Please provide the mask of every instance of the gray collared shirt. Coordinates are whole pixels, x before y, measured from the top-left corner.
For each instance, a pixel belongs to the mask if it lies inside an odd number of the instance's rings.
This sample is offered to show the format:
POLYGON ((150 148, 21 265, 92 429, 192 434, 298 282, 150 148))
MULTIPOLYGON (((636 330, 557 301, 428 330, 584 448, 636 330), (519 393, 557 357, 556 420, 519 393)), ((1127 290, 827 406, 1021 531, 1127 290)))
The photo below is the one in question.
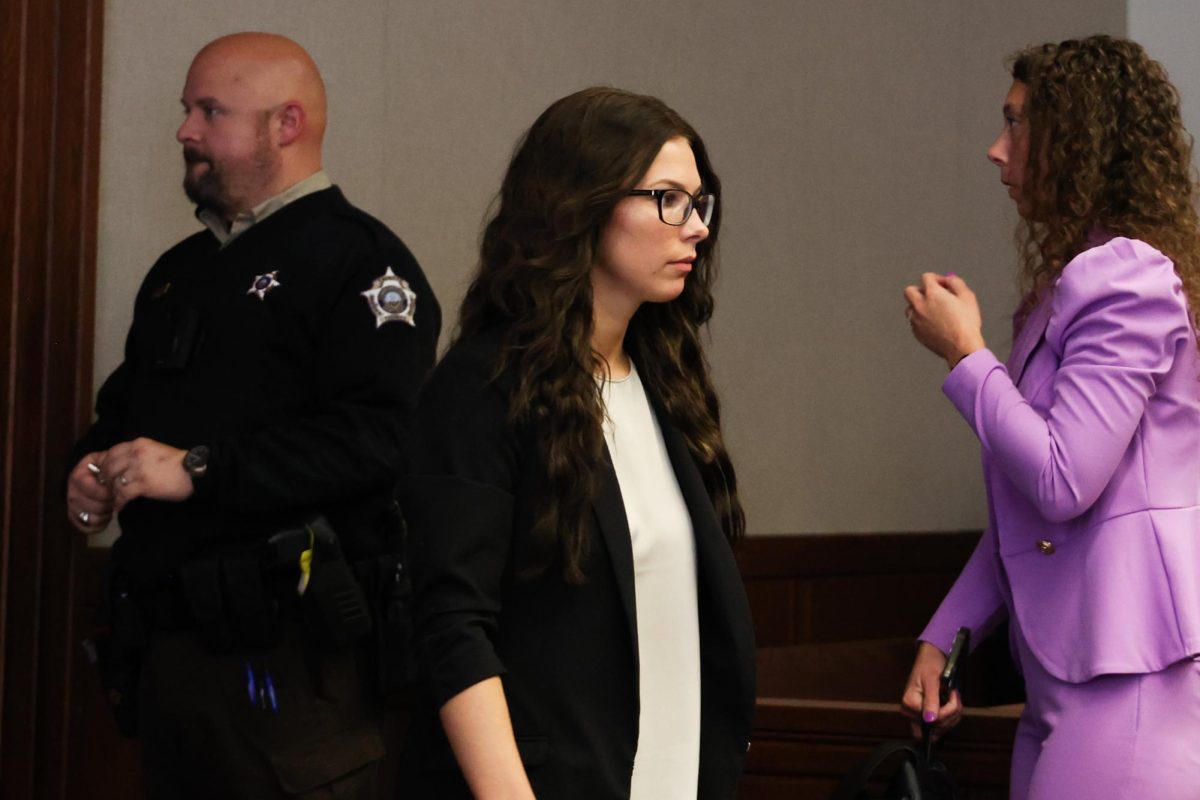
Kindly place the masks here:
POLYGON ((292 202, 305 196, 331 187, 333 183, 324 170, 319 170, 308 177, 294 184, 280 193, 268 199, 246 212, 238 213, 230 224, 222 217, 209 209, 197 208, 196 216, 216 237, 222 248, 226 246, 243 232, 292 202))

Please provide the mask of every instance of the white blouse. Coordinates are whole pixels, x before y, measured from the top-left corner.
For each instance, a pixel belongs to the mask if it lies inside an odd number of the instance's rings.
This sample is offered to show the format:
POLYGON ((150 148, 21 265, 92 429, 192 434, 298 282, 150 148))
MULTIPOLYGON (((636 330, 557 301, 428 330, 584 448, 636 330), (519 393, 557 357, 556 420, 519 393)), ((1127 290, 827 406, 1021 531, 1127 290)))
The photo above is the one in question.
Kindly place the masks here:
POLYGON ((694 800, 697 794, 700 730, 700 665, 695 545, 691 520, 667 452, 661 432, 635 368, 625 379, 602 381, 602 394, 606 409, 604 435, 620 487, 631 537, 634 568, 640 703, 638 744, 632 778, 631 800, 694 800))

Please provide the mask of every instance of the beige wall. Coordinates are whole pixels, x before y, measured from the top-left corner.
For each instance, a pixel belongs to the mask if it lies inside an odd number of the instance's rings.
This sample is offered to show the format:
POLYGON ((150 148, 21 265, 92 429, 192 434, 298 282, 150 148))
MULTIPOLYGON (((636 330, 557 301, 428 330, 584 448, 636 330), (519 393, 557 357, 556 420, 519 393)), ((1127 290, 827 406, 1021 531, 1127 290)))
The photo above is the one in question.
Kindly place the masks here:
POLYGON ((606 83, 660 95, 689 118, 705 138, 724 185, 723 271, 711 350, 752 533, 942 529, 982 526, 985 516, 975 440, 938 391, 944 368, 910 339, 903 315, 902 287, 924 270, 956 271, 974 285, 984 304, 988 339, 1000 352, 1008 352, 1015 216, 983 152, 999 128, 1006 53, 1026 44, 1062 36, 1126 30, 1125 0, 1022 0, 985 4, 958 0, 650 3, 614 0, 527 0, 523 2, 274 0, 189 2, 109 0, 106 23, 96 371, 100 378, 117 364, 135 288, 156 254, 197 227, 179 187, 182 160, 172 134, 180 119, 178 97, 192 53, 217 34, 263 28, 289 34, 307 46, 323 69, 332 99, 326 166, 352 199, 390 224, 413 247, 447 310, 455 309, 472 266, 480 226, 517 136, 552 99, 591 83, 606 83))

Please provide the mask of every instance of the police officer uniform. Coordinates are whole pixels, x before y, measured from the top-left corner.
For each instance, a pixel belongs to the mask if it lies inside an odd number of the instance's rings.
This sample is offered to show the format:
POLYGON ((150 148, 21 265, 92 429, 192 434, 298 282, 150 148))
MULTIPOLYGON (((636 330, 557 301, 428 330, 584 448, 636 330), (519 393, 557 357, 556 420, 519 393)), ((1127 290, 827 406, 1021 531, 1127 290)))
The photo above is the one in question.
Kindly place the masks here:
POLYGON ((319 172, 225 229, 215 225, 180 242, 154 264, 138 293, 123 362, 100 388, 96 421, 76 447, 75 459, 142 436, 185 450, 195 494, 182 503, 137 498, 120 512, 121 535, 112 551, 114 597, 131 602, 136 614, 115 614, 117 628, 144 626, 125 637, 144 640, 137 718, 151 796, 295 797, 339 782, 367 785, 381 751, 377 702, 368 693, 366 640, 340 652, 312 641, 302 602, 301 566, 270 564, 265 542, 274 534, 322 514, 336 533, 346 561, 359 564, 392 548, 398 520, 392 489, 405 465, 411 412, 419 385, 434 361, 440 322, 438 303, 411 252, 383 224, 355 207, 319 172))

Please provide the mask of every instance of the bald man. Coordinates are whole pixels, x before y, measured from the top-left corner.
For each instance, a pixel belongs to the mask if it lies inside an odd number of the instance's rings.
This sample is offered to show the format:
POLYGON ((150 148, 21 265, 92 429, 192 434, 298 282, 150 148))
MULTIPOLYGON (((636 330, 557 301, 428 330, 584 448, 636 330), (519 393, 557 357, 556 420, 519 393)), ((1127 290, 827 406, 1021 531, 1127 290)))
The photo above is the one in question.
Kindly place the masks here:
POLYGON ((380 222, 351 205, 321 169, 327 100, 318 68, 301 46, 279 35, 245 33, 218 38, 195 56, 182 93, 184 119, 177 132, 185 163, 184 188, 205 228, 167 251, 151 269, 137 295, 123 362, 98 392, 96 421, 76 447, 66 493, 71 522, 86 535, 100 533, 117 513, 123 531, 113 548, 111 584, 113 635, 101 648, 119 722, 142 738, 144 768, 150 797, 374 797, 375 763, 383 753, 374 678, 367 678, 379 624, 368 634, 353 601, 370 610, 379 600, 374 592, 356 594, 351 576, 384 588, 396 574, 402 527, 393 495, 411 437, 408 427, 416 390, 434 360, 441 313, 424 275, 405 245, 380 222))

